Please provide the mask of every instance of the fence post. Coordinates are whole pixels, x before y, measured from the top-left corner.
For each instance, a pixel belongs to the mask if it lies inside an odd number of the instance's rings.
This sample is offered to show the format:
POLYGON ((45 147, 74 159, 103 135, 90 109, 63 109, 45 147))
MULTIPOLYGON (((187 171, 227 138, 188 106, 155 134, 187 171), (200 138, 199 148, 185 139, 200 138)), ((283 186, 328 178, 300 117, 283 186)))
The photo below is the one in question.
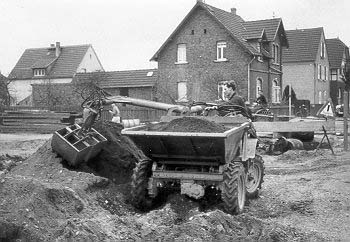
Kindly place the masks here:
POLYGON ((348 122, 349 100, 349 92, 345 90, 344 93, 344 107, 343 111, 344 135, 344 151, 347 151, 348 149, 348 122))

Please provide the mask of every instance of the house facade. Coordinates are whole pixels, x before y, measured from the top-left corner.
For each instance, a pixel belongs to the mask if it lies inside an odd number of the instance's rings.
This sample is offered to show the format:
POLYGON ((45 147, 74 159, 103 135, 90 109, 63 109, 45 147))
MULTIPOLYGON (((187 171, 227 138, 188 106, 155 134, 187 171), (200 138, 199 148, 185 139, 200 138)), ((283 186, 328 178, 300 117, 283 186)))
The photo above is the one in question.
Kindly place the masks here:
POLYGON ((71 83, 73 76, 77 73, 81 72, 104 71, 103 67, 91 45, 60 46, 60 42, 56 42, 56 45, 52 44, 47 48, 38 48, 26 49, 11 72, 9 78, 11 81, 9 88, 15 104, 24 105, 32 105, 32 84, 45 84, 49 85, 59 83, 71 83))
POLYGON ((326 39, 326 44, 328 52, 330 71, 330 96, 334 105, 343 104, 344 102, 343 96, 345 84, 340 78, 344 73, 346 66, 349 61, 349 49, 338 37, 333 39, 326 39))
POLYGON ((256 21, 245 21, 236 13, 236 9, 232 8, 230 13, 198 1, 179 25, 150 60, 158 62, 158 71, 157 92, 162 101, 169 102, 206 101, 213 101, 223 98, 222 82, 229 80, 235 80, 238 86, 239 94, 249 102, 255 101, 258 90, 262 90, 270 103, 280 103, 282 76, 282 47, 289 46, 281 19, 275 19, 256 21))
POLYGON ((309 100, 311 104, 322 104, 326 102, 330 96, 330 72, 328 54, 323 28, 312 28, 310 29, 287 30, 286 32, 289 43, 289 48, 284 49, 283 60, 283 69, 284 79, 282 87, 284 89, 287 85, 291 85, 296 95, 296 99, 309 100))

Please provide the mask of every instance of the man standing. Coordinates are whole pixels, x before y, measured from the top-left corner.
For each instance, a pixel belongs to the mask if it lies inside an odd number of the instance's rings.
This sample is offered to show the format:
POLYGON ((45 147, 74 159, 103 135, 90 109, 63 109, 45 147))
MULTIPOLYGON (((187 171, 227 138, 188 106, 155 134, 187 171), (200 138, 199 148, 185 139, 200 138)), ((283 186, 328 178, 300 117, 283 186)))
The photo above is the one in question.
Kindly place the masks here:
POLYGON ((117 105, 113 103, 111 106, 112 106, 112 110, 108 111, 113 115, 112 119, 112 122, 119 123, 121 123, 120 111, 117 105))

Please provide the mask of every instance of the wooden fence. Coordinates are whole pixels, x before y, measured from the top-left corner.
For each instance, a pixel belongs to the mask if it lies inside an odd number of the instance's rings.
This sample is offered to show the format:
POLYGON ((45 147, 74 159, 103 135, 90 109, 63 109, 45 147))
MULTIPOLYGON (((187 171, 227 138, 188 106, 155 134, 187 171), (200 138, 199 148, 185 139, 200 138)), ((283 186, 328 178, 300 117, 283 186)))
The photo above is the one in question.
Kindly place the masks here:
MULTIPOLYGON (((142 122, 148 122, 159 121, 161 117, 167 114, 167 112, 162 110, 151 109, 143 108, 138 109, 123 107, 120 108, 121 114, 121 118, 125 120, 128 119, 139 119, 141 123, 142 122)), ((108 111, 110 110, 103 110, 101 114, 101 119, 104 120, 111 120, 112 118, 112 114, 108 111)))

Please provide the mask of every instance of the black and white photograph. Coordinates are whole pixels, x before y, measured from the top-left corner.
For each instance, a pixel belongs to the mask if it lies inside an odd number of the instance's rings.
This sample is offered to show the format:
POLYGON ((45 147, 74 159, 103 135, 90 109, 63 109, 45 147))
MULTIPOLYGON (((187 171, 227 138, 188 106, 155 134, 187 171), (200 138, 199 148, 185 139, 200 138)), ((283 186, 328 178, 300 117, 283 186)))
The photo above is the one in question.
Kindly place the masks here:
POLYGON ((0 242, 99 241, 350 241, 350 154, 349 150, 350 32, 350 2, 343 0, 149 0, 145 1, 99 0, 1 0, 0 5, 0 211, 0 242))

